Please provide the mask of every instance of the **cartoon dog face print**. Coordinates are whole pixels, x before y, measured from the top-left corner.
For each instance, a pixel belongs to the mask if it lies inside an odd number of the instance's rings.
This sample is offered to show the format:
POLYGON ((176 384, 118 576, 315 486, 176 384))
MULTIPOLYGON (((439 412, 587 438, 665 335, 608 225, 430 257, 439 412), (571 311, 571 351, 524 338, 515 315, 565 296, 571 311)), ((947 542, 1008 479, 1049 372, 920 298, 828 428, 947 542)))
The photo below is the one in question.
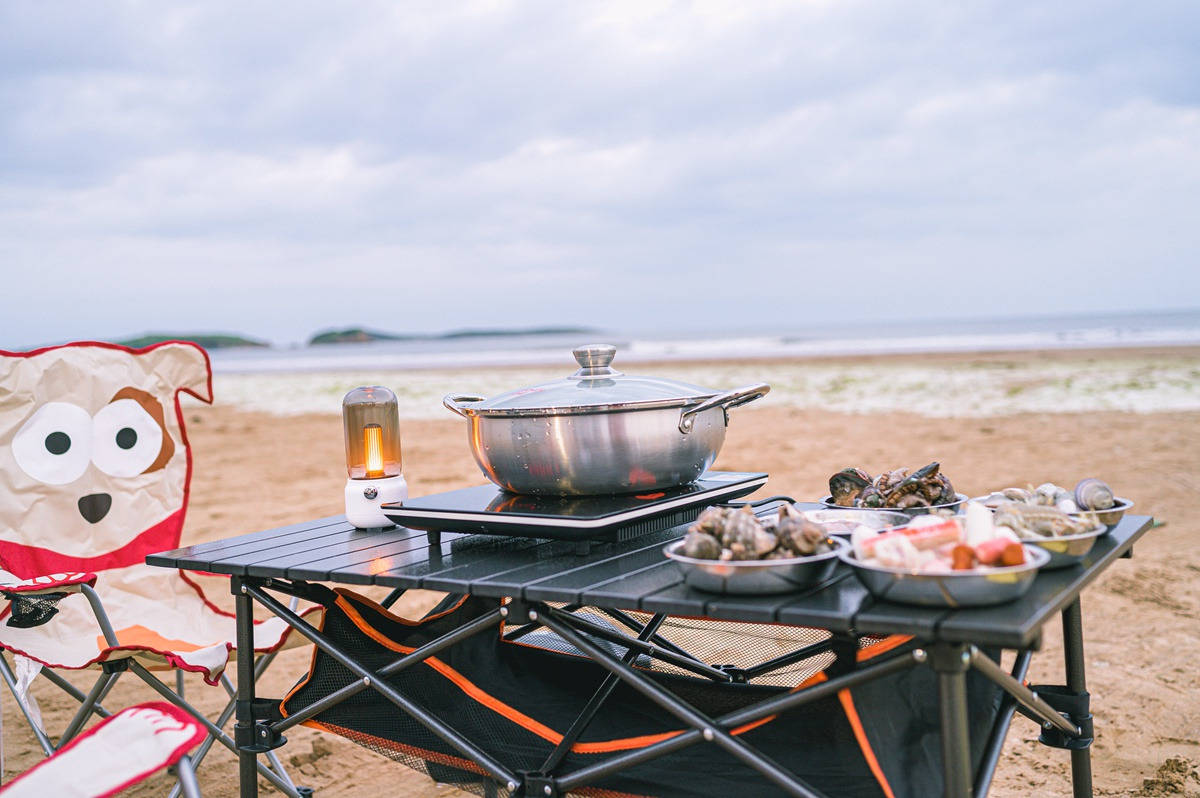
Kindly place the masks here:
POLYGON ((22 577, 67 570, 93 571, 133 564, 149 553, 178 544, 191 470, 177 394, 182 390, 204 401, 211 402, 211 374, 206 354, 193 343, 173 342, 136 350, 104 344, 71 344, 28 353, 0 353, 0 567, 22 577))

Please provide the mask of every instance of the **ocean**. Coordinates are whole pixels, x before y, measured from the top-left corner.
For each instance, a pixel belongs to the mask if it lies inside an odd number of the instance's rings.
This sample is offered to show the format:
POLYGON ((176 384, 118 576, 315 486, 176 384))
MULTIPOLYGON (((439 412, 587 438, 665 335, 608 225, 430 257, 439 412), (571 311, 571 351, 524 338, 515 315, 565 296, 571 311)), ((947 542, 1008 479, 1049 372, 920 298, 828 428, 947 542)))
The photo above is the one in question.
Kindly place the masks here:
POLYGON ((978 417, 1021 413, 1118 412, 1150 413, 1200 411, 1200 355, 1191 350, 1166 357, 1134 351, 1132 347, 1200 346, 1200 312, 1129 316, 1103 316, 960 322, 938 320, 906 325, 864 325, 767 331, 755 330, 656 333, 600 332, 564 335, 495 336, 269 349, 213 351, 216 403, 269 414, 340 414, 342 396, 357 385, 382 384, 396 392, 402 419, 453 418, 440 401, 449 392, 465 392, 487 397, 521 387, 564 378, 576 369, 569 350, 582 343, 603 342, 619 346, 614 366, 625 373, 657 375, 720 390, 761 382, 769 382, 772 391, 754 406, 786 406, 854 413, 908 412, 933 417, 978 417), (848 361, 838 355, 1067 349, 1107 349, 1103 357, 982 361, 958 367, 910 360, 848 361))
POLYGON ((596 330, 578 334, 495 335, 254 349, 217 349, 210 352, 216 374, 434 369, 438 370, 493 366, 547 366, 571 363, 569 352, 576 345, 598 341, 618 346, 617 363, 722 360, 777 359, 899 353, 924 353, 1200 345, 1200 310, 1130 314, 958 320, 933 317, 909 322, 843 324, 766 330, 756 329, 648 331, 596 330))

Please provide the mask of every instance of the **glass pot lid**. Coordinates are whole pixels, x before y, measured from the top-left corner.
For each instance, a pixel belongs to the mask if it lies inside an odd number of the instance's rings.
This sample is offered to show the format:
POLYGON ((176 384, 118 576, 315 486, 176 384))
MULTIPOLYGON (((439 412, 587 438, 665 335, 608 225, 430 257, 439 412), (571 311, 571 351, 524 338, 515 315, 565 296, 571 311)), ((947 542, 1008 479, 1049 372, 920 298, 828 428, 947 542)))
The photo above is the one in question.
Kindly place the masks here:
POLYGON ((617 348, 607 344, 588 344, 574 349, 573 354, 580 367, 578 371, 566 378, 510 391, 463 407, 468 413, 482 415, 525 415, 560 414, 682 406, 689 405, 716 395, 717 391, 675 380, 657 377, 626 375, 610 367, 617 348))

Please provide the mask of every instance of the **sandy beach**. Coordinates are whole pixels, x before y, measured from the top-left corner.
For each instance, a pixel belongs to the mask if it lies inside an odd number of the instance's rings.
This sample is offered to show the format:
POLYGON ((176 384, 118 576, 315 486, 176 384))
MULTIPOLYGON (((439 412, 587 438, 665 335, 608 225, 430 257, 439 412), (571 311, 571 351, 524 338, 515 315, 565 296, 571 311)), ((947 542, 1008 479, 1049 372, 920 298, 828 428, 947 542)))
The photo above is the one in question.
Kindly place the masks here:
MULTIPOLYGON (((825 493, 828 475, 850 464, 872 471, 939 460, 958 490, 972 496, 1000 487, 1052 481, 1071 486, 1083 476, 1101 477, 1164 525, 1149 532, 1131 559, 1118 562, 1082 596, 1088 669, 1097 737, 1092 751, 1097 796, 1199 795, 1199 780, 1153 781, 1161 766, 1174 756, 1200 760, 1200 703, 1196 689, 1196 663, 1200 657, 1200 554, 1193 529, 1200 518, 1200 349, 1182 349, 1024 353, 709 364, 637 369, 640 374, 685 372, 701 384, 727 387, 757 378, 779 386, 770 399, 734 412, 717 468, 766 471, 772 476, 764 491, 812 500, 825 493), (841 390, 828 388, 841 375, 841 390)), ((486 386, 470 372, 427 374, 218 376, 214 407, 186 404, 185 414, 196 463, 184 542, 210 540, 340 512, 345 475, 338 401, 343 383, 382 382, 428 412, 408 412, 402 421, 404 471, 413 496, 463 487, 484 481, 467 448, 463 424, 439 406, 441 392, 525 386, 534 374, 528 369, 490 370, 486 386)), ((445 796, 462 794, 337 737, 298 728, 280 753, 297 781, 326 796, 445 796)), ((1015 719, 991 795, 1003 797, 1070 795, 1067 753, 1039 746, 1035 724, 1015 719)), ((30 766, 40 754, 8 696, 4 700, 5 778, 30 766)), ((236 796, 236 765, 227 750, 215 750, 199 772, 206 796, 236 796)), ((260 692, 278 696, 304 673, 310 652, 302 648, 281 654, 260 692)), ((1062 681, 1060 630, 1051 623, 1029 680, 1062 681)), ((61 728, 72 707, 41 682, 34 688, 50 728, 61 728)), ((105 701, 111 708, 151 698, 150 691, 129 677, 105 701)), ((210 713, 224 703, 223 692, 188 678, 189 698, 210 713)), ((418 615, 439 596, 417 592, 402 599, 400 611, 418 615)), ((170 782, 161 775, 128 792, 135 797, 163 794, 170 782)), ((538 371, 550 378, 564 375, 560 369, 538 371)))

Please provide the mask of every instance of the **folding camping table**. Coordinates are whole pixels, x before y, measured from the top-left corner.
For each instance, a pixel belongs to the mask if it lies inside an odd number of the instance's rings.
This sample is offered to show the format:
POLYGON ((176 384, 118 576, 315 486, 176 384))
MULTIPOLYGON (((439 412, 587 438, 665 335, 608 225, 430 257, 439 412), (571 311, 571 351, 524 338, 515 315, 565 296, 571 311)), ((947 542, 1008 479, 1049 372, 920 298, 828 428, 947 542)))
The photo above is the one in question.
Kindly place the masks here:
POLYGON ((255 699, 250 636, 254 601, 285 620, 361 679, 328 698, 330 703, 371 688, 442 739, 514 795, 560 795, 664 753, 695 744, 716 745, 789 795, 821 795, 728 730, 907 668, 932 668, 937 678, 944 796, 986 795, 1014 710, 1040 722, 1042 743, 1070 751, 1074 796, 1090 796, 1092 724, 1086 689, 1079 593, 1118 558, 1130 556, 1134 542, 1153 525, 1149 516, 1126 516, 1078 566, 1041 573, 1023 599, 993 607, 955 610, 918 608, 873 600, 845 565, 823 584, 802 593, 771 596, 710 595, 685 586, 676 567, 662 556, 662 545, 684 533, 682 526, 582 551, 575 544, 415 531, 399 527, 371 531, 355 530, 340 515, 148 556, 150 565, 229 574, 236 603, 238 696, 235 737, 240 749, 240 785, 243 798, 257 796, 256 756, 281 744, 282 732, 320 712, 318 705, 280 720, 255 699), (534 774, 514 772, 387 684, 385 678, 486 629, 495 629, 502 616, 507 623, 544 627, 600 665, 689 729, 669 739, 568 773, 534 774), (627 612, 770 623, 829 630, 832 647, 864 635, 912 634, 919 646, 900 656, 843 670, 816 687, 783 694, 716 718, 705 716, 629 664, 636 653, 681 658, 666 645, 656 645, 653 620, 638 626, 627 612), (355 662, 355 651, 342 649, 288 609, 274 593, 303 596, 312 582, 427 589, 497 599, 495 610, 373 672, 355 662), (966 675, 971 670, 1004 689, 1000 710, 973 773, 969 750, 966 675), (1032 652, 1039 648, 1044 624, 1061 613, 1064 640, 1065 684, 1032 689, 1023 682, 1032 652), (642 631, 637 638, 618 636, 570 611, 581 606, 598 608, 642 631), (1011 672, 1003 669, 977 647, 999 647, 1017 652, 1011 672), (624 657, 613 653, 612 641, 626 649, 624 657))

